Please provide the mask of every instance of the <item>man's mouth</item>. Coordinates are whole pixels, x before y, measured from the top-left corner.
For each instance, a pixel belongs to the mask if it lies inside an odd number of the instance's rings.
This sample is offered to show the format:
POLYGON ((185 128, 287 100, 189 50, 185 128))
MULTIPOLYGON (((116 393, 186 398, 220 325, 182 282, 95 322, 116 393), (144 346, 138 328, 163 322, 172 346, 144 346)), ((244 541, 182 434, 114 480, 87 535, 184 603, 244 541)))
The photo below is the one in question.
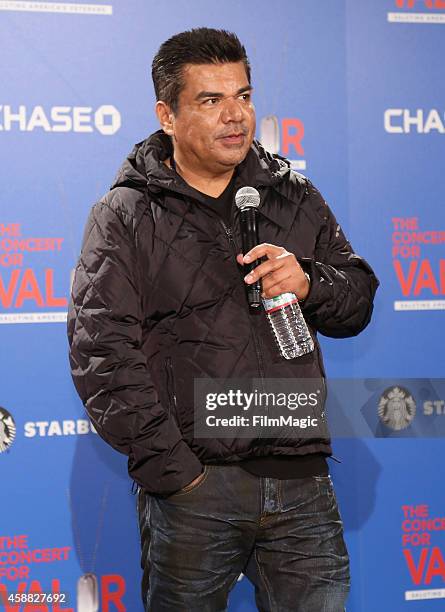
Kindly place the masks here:
POLYGON ((244 135, 243 131, 238 133, 234 133, 221 137, 219 139, 228 144, 239 144, 243 143, 244 139, 244 135))

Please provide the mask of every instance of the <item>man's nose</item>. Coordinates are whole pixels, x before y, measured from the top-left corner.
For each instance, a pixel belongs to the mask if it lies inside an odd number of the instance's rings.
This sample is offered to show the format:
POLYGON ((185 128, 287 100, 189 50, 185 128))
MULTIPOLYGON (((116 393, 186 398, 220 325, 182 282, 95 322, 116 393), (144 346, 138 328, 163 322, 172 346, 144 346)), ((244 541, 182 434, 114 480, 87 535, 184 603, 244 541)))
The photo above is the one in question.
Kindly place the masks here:
POLYGON ((240 102, 238 98, 228 97, 223 103, 223 109, 221 117, 224 122, 240 122, 243 118, 243 110, 240 102))

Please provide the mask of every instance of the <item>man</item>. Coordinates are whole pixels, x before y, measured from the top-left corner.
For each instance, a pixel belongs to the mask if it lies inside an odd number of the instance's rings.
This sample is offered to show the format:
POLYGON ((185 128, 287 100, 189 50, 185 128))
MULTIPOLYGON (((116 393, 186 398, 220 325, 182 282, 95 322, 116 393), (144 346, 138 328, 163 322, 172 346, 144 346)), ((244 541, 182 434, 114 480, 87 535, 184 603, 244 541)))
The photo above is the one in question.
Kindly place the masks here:
POLYGON ((377 280, 367 263, 354 253, 324 200, 308 179, 291 171, 288 162, 266 152, 254 138, 255 121, 249 63, 243 46, 234 34, 201 27, 172 37, 162 45, 153 62, 152 72, 157 100, 156 111, 162 129, 135 146, 120 170, 110 191, 92 208, 73 285, 69 322, 70 356, 75 385, 99 434, 114 448, 128 455, 129 474, 138 485, 143 575, 142 588, 146 611, 219 612, 226 609, 228 594, 243 571, 253 583, 259 611, 337 612, 343 610, 349 587, 349 567, 340 518, 325 458, 332 454, 329 439, 285 437, 202 438, 194 435, 194 380, 200 378, 314 378, 325 376, 316 332, 335 337, 355 336, 369 323, 377 280), (289 361, 280 356, 263 309, 250 309, 246 299, 246 285, 260 278, 265 298, 291 291, 297 295, 315 343, 314 352, 289 361), (234 194, 242 186, 253 186, 260 192, 259 245, 249 253, 242 254, 238 211, 234 207, 234 194), (262 261, 252 274, 244 275, 244 263, 262 261))

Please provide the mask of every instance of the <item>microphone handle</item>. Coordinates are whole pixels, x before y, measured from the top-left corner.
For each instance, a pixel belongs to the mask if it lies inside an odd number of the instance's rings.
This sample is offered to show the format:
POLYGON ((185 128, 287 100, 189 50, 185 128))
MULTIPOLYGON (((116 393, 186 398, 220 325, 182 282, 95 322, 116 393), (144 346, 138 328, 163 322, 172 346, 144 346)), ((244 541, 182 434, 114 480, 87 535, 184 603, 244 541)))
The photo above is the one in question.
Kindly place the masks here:
MULTIPOLYGON (((242 239, 243 253, 244 255, 257 245, 259 241, 256 220, 257 211, 255 207, 247 207, 240 210, 240 223, 242 239)), ((261 305, 261 282, 259 280, 254 283, 246 286, 247 292, 247 297, 249 305, 255 308, 261 305)), ((253 262, 244 265, 244 270, 248 273, 252 272, 262 261, 258 259, 253 262)))

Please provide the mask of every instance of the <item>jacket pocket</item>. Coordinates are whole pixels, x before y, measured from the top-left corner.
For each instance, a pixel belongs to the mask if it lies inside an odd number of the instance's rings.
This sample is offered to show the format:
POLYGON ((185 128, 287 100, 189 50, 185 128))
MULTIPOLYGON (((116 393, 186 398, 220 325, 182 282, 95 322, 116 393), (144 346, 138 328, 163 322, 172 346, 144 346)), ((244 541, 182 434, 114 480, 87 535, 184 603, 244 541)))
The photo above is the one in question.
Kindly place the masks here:
POLYGON ((166 373, 167 387, 167 391, 169 402, 169 413, 173 415, 180 430, 181 430, 181 425, 180 420, 178 415, 177 402, 176 392, 175 388, 174 375, 171 357, 167 357, 165 361, 166 373))

